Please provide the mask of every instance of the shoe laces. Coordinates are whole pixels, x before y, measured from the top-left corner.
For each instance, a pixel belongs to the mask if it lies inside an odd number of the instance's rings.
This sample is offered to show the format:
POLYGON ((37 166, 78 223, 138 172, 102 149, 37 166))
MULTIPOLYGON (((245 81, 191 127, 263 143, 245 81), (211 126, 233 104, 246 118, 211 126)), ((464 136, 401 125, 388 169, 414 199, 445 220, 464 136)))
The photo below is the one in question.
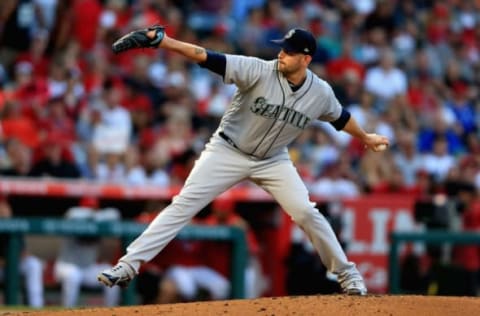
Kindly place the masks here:
POLYGON ((363 279, 358 272, 342 272, 338 277, 339 281, 341 284, 343 288, 358 287, 363 287, 363 279))
POLYGON ((132 278, 135 276, 135 271, 133 267, 128 263, 122 261, 113 267, 112 270, 114 272, 118 272, 125 273, 127 277, 131 279, 132 278))

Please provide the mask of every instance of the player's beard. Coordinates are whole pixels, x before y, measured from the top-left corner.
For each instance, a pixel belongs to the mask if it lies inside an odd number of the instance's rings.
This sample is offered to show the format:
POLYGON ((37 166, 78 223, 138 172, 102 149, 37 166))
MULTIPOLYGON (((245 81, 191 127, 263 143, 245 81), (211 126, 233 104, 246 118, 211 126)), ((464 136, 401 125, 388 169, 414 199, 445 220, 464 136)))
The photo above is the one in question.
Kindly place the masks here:
POLYGON ((279 61, 278 66, 278 71, 283 74, 286 78, 288 78, 300 71, 301 71, 302 67, 301 66, 297 64, 293 65, 292 64, 288 65, 279 61))

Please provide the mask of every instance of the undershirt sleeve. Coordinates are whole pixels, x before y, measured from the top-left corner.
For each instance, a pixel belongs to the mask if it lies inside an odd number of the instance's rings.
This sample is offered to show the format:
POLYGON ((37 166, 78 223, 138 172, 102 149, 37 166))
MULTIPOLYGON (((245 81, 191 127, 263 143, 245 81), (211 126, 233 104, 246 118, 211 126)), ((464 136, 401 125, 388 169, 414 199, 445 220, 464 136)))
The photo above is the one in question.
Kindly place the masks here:
POLYGON ((200 67, 208 69, 213 72, 218 74, 222 76, 222 78, 225 78, 226 66, 226 56, 223 54, 212 51, 207 50, 207 59, 203 62, 198 64, 200 67))
POLYGON ((337 120, 330 122, 334 127, 338 131, 343 129, 347 123, 351 116, 350 112, 347 110, 343 108, 339 118, 337 120))

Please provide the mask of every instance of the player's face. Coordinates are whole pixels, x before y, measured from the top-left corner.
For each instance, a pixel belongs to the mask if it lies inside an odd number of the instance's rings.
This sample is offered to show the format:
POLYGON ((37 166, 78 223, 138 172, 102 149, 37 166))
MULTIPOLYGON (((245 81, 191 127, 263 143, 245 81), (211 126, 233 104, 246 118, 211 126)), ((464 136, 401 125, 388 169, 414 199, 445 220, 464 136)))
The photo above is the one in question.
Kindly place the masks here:
POLYGON ((282 49, 278 55, 278 70, 288 77, 289 74, 293 74, 300 71, 304 71, 308 65, 310 56, 304 54, 287 52, 282 49))

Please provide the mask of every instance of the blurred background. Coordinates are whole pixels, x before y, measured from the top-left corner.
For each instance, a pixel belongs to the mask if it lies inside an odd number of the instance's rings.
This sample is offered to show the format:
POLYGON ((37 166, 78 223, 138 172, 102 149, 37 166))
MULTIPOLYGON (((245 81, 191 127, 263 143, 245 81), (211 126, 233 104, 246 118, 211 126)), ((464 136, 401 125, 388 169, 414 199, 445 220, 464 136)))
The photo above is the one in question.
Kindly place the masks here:
MULTIPOLYGON (((222 83, 221 78, 173 53, 145 48, 114 56, 110 48, 113 41, 129 31, 155 24, 165 25, 169 36, 224 53, 251 55, 274 60, 278 51, 268 40, 280 38, 292 27, 308 28, 317 39, 318 48, 310 69, 331 84, 341 104, 353 114, 364 129, 390 137, 390 150, 380 153, 367 152, 360 143, 345 133, 337 133, 330 124, 316 124, 290 145, 290 154, 322 213, 330 220, 350 258, 357 263, 371 293, 408 293, 438 295, 477 295, 479 290, 480 248, 476 243, 452 244, 454 234, 462 240, 462 233, 480 234, 480 133, 478 128, 480 121, 480 1, 472 0, 230 0, 208 1, 154 0, 5 0, 0 3, 0 211, 2 218, 50 218, 98 221, 133 221, 147 224, 181 187, 195 160, 216 128, 236 88, 222 83), (392 232, 415 233, 422 237, 441 230, 443 243, 403 242, 395 259, 389 262, 392 232), (388 272, 395 261, 394 279, 388 272)), ((302 232, 269 197, 251 183, 240 183, 216 203, 212 203, 193 220, 200 225, 234 225, 246 231, 249 258, 245 274, 246 297, 338 293, 335 277, 327 273, 302 232)), ((23 235, 20 272, 23 304, 38 308, 47 305, 121 305, 120 294, 96 288, 94 270, 113 263, 124 252, 117 238, 23 235)), ((231 287, 228 268, 231 250, 228 243, 175 240, 170 249, 147 266, 138 278, 136 296, 140 304, 229 298, 231 287), (200 280, 207 274, 219 283, 211 289, 200 280)), ((6 228, 1 235, 0 265, 7 267, 9 235, 6 228)), ((5 273, 0 273, 1 288, 5 289, 5 273)))

